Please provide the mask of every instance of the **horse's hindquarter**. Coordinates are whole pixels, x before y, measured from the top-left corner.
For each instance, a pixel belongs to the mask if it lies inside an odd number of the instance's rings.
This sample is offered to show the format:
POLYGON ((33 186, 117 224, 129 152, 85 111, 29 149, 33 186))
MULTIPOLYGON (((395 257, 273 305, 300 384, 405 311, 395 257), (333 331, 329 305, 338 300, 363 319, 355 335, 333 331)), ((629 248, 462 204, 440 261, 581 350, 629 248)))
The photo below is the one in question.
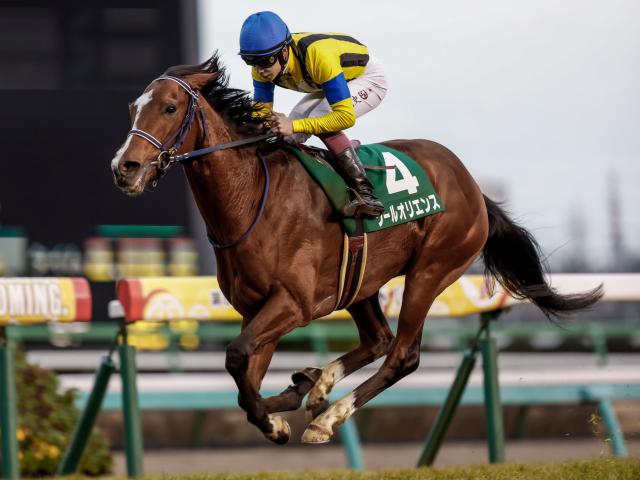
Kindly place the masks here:
MULTIPOLYGON (((445 211, 408 224, 406 247, 412 250, 413 254, 403 268, 403 274, 413 267, 421 268, 425 262, 440 262, 445 258, 452 263, 470 256, 474 257, 480 251, 486 240, 488 228, 486 208, 483 195, 477 184, 459 158, 447 148, 435 142, 424 140, 396 140, 383 143, 408 155, 424 168, 444 206, 445 211), (421 262, 417 262, 420 255, 421 262)), ((383 249, 388 240, 384 230, 370 235, 370 251, 374 252, 378 245, 383 249)), ((390 228, 392 232, 402 226, 390 228)))
POLYGON ((433 141, 423 140, 394 140, 384 144, 403 152, 418 162, 426 171, 437 193, 443 202, 446 210, 444 215, 436 215, 432 217, 432 221, 436 221, 440 218, 447 217, 446 211, 454 210, 457 218, 463 219, 459 214, 462 209, 470 211, 470 219, 475 222, 476 217, 486 217, 486 209, 482 193, 478 185, 460 159, 446 147, 433 141))

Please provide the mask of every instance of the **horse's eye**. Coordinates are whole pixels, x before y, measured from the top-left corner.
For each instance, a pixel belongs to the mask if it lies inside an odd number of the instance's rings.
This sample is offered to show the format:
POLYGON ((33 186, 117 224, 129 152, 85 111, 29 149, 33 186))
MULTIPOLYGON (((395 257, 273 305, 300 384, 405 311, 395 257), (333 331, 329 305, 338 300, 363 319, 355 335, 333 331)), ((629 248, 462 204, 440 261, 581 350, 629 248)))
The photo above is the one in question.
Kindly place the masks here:
POLYGON ((166 107, 165 112, 170 114, 176 112, 176 106, 174 105, 170 105, 166 107))

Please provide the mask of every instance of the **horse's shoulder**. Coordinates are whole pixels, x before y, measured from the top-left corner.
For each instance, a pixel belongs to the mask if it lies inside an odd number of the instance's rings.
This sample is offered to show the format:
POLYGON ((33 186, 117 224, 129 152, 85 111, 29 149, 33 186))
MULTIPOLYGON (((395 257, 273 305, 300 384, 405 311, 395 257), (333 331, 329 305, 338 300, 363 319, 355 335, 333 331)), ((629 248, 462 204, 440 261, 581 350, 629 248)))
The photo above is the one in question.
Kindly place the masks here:
POLYGON ((267 159, 269 165, 275 168, 287 168, 294 164, 299 164, 300 162, 296 159, 295 155, 288 150, 284 148, 274 148, 264 153, 267 159))
POLYGON ((268 154, 267 159, 270 169, 275 178, 280 180, 280 182, 286 184, 290 182, 297 183, 303 182, 316 185, 312 178, 307 172, 300 160, 290 150, 283 148, 273 150, 268 154))

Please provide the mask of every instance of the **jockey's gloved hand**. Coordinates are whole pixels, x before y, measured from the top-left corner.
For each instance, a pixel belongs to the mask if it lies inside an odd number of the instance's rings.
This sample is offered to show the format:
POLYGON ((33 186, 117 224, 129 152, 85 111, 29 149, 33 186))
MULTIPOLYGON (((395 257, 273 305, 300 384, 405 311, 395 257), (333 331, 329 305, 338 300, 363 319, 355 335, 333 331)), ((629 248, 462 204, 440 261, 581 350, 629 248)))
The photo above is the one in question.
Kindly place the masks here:
POLYGON ((285 137, 289 136, 293 134, 293 124, 284 113, 273 112, 269 118, 268 117, 268 122, 270 126, 270 131, 279 135, 285 137))

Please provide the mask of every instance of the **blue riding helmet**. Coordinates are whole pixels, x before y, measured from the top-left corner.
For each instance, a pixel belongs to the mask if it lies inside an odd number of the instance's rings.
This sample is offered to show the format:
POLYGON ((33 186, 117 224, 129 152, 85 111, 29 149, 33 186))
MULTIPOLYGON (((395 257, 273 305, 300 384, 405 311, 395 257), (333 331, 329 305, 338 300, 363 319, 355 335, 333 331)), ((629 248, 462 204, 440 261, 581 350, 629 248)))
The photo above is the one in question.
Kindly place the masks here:
POLYGON ((264 11, 253 14, 246 19, 242 26, 240 34, 240 54, 246 61, 255 57, 264 57, 278 52, 286 45, 291 42, 291 35, 287 26, 283 20, 275 13, 268 11, 264 11))

